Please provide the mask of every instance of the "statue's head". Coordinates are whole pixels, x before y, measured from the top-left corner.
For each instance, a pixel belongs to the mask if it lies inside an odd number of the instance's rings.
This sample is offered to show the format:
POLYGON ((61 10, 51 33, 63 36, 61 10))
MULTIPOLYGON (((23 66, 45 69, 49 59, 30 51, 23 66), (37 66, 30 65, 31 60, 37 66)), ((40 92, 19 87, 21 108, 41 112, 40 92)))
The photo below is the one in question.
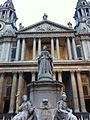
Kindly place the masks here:
POLYGON ((23 95, 22 99, 24 102, 27 101, 27 95, 23 95))
POLYGON ((48 99, 45 99, 45 97, 42 101, 43 105, 46 106, 48 105, 48 99))
POLYGON ((46 51, 47 48, 46 45, 44 45, 42 50, 45 51, 46 51))
POLYGON ((67 97, 65 92, 63 92, 62 95, 62 100, 66 101, 67 97))

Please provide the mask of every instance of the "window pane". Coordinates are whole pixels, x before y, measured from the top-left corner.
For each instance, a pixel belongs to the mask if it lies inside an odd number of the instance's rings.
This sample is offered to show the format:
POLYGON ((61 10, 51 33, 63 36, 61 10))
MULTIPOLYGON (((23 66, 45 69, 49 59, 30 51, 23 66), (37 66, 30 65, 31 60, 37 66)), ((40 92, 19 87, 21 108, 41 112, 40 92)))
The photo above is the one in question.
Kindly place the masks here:
POLYGON ((76 51, 77 49, 77 55, 78 57, 82 57, 81 54, 81 48, 77 46, 76 51))
POLYGON ((11 59, 11 60, 15 60, 16 52, 16 48, 12 48, 11 59))

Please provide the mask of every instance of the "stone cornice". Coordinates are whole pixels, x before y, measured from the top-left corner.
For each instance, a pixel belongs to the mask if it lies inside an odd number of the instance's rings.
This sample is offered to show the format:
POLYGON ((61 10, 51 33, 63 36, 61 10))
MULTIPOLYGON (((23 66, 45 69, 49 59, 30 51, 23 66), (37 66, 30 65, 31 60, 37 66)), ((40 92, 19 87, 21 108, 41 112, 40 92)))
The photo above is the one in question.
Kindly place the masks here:
MULTIPOLYGON (((0 63, 0 73, 5 72, 34 72, 38 71, 37 65, 37 61, 33 62, 21 62, 7 63, 0 63)), ((57 72, 62 71, 79 71, 77 70, 84 71, 90 71, 90 61, 70 61, 62 62, 64 61, 60 62, 59 61, 57 62, 55 61, 53 65, 54 69, 54 71, 59 71, 57 72)))
POLYGON ((21 34, 21 33, 17 35, 17 38, 35 38, 48 37, 75 37, 74 33, 70 31, 70 32, 65 31, 63 32, 56 32, 48 33, 50 32, 44 33, 29 33, 21 34))

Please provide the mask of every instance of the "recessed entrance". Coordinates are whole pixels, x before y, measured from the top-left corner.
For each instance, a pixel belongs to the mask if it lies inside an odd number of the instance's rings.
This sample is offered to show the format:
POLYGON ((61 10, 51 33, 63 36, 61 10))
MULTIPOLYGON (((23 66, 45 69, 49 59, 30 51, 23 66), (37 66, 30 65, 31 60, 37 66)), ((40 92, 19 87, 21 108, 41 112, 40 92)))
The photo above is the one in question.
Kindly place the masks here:
POLYGON ((10 100, 4 100, 4 108, 3 113, 8 113, 9 111, 10 100))
POLYGON ((90 99, 86 99, 85 102, 87 112, 90 112, 90 99))

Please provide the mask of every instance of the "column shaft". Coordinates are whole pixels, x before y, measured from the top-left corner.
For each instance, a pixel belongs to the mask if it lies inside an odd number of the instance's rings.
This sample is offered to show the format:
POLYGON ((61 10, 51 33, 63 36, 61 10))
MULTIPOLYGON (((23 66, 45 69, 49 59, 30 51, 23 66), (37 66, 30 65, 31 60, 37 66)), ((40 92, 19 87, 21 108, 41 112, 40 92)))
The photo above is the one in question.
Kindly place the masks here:
POLYGON ((24 61, 25 53, 25 39, 23 39, 22 43, 22 47, 21 56, 21 60, 24 61))
POLYGON ((3 93, 3 89, 4 79, 4 74, 2 73, 0 77, 0 111, 1 113, 3 108, 2 107, 2 100, 3 96, 2 98, 3 93))
POLYGON ((35 74, 36 73, 32 72, 32 82, 35 81, 35 74))
MULTIPOLYGON (((5 61, 7 62, 9 59, 10 47, 10 43, 8 43, 7 49, 7 53, 5 61)), ((4 54, 5 54, 5 53, 4 52, 4 54)))
POLYGON ((88 49, 84 46, 86 45, 84 40, 83 42, 82 40, 82 44, 84 55, 86 61, 88 58, 87 54, 87 50, 85 49, 88 49))
POLYGON ((73 96, 74 108, 74 112, 79 112, 79 108, 78 97, 77 90, 75 77, 74 72, 71 72, 71 80, 72 88, 73 96))
POLYGON ((71 49, 70 40, 71 39, 67 38, 67 44, 68 54, 69 60, 72 60, 72 56, 71 49))
POLYGON ((80 102, 81 108, 81 112, 86 112, 85 103, 83 91, 82 85, 80 72, 78 70, 77 75, 77 79, 79 92, 80 102))
POLYGON ((75 40, 76 39, 72 38, 72 46, 74 55, 74 59, 77 59, 77 55, 76 48, 75 40))
POLYGON ((56 38, 56 49, 57 55, 57 59, 60 59, 60 55, 59 44, 59 40, 60 39, 56 38))
POLYGON ((36 58, 36 39, 34 37, 33 44, 33 60, 37 59, 36 58))
POLYGON ((53 79, 55 82, 56 78, 56 74, 57 73, 53 72, 53 79))
POLYGON ((15 100, 16 92, 17 80, 17 74, 15 72, 13 75, 13 80, 11 93, 10 104, 9 113, 13 113, 14 111, 15 100))
POLYGON ((80 20, 80 14, 78 10, 77 15, 78 13, 78 17, 80 20))
POLYGON ((19 73, 19 78, 18 85, 18 89, 17 94, 19 94, 18 97, 18 103, 20 106, 20 102, 22 90, 23 82, 23 73, 21 73, 23 72, 19 73))
POLYGON ((3 60, 4 53, 5 43, 3 43, 2 48, 1 59, 2 62, 3 60))
POLYGON ((7 18, 9 18, 10 14, 10 9, 7 13, 7 18))
POLYGON ((38 57, 40 55, 41 51, 41 39, 39 37, 38 44, 38 57))
POLYGON ((19 54, 20 50, 19 52, 20 48, 20 40, 19 38, 17 42, 16 55, 16 61, 20 60, 19 59, 19 54))
POLYGON ((52 37, 51 39, 51 54, 54 61, 54 41, 52 37))
POLYGON ((11 20, 13 21, 14 15, 14 11, 11 16, 11 20))
POLYGON ((60 72, 62 71, 58 72, 58 78, 59 82, 62 82, 62 72, 60 72))
POLYGON ((90 41, 87 41, 87 45, 88 49, 87 47, 88 51, 87 49, 88 52, 88 56, 90 60, 90 41))

